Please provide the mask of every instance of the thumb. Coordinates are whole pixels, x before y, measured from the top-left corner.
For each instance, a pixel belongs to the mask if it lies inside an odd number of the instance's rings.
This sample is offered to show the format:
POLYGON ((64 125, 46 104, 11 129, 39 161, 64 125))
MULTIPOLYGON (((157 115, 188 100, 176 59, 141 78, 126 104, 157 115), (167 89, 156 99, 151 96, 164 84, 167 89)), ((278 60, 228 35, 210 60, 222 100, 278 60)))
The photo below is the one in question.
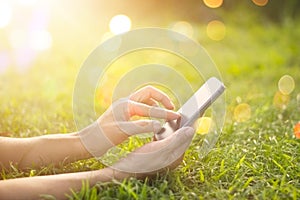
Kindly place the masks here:
POLYGON ((171 140, 171 141, 168 148, 170 149, 174 149, 178 148, 178 147, 183 145, 188 147, 190 143, 191 142, 195 132, 194 128, 190 127, 183 127, 174 132, 173 134, 166 138, 167 139, 171 140), (184 145, 185 144, 187 145, 184 145))

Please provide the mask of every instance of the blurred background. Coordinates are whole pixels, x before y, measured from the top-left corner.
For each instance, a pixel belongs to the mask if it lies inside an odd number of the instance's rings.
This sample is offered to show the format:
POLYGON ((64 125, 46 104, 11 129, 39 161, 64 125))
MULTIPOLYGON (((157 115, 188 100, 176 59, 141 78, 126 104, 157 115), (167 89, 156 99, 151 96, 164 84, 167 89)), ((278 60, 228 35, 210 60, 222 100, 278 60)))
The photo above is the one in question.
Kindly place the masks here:
MULTIPOLYGON (((29 137, 54 133, 65 133, 77 131, 73 106, 73 93, 76 79, 81 67, 92 51, 105 40, 115 35, 138 28, 151 27, 167 28, 179 32, 196 41, 205 48, 217 67, 227 88, 225 93, 226 107, 226 119, 221 136, 209 133, 217 123, 211 115, 221 116, 209 109, 203 118, 197 120, 197 133, 192 144, 185 156, 185 160, 173 178, 160 178, 139 183, 129 181, 121 184, 99 186, 86 195, 92 198, 98 191, 103 189, 103 196, 107 195, 111 198, 162 199, 194 199, 198 197, 205 199, 298 199, 300 195, 299 169, 300 147, 300 129, 300 44, 300 0, 0 0, 0 136, 19 137, 29 137), (207 143, 218 140, 207 159, 200 160, 198 157, 207 143)), ((118 83, 128 89, 128 84, 146 76, 158 77, 172 85, 168 88, 156 84, 170 96, 178 108, 180 104, 175 97, 180 89, 187 99, 190 95, 177 78, 173 78, 161 69, 152 74, 137 70, 123 79, 122 75, 142 65, 153 63, 167 66, 184 76, 194 90, 202 83, 189 62, 169 52, 149 49, 136 51, 123 56, 112 62, 95 91, 95 116, 99 116, 111 104, 114 88, 118 83)), ((10 172, 1 171, 0 179, 99 169, 99 163, 94 161, 80 161, 74 164, 45 167, 25 173, 16 166, 11 166, 10 172)), ((130 150, 144 143, 131 137, 123 147, 130 150)), ((94 119, 80 114, 79 115, 90 124, 94 119)), ((83 99, 88 99, 83 95, 78 96, 83 99)))
POLYGON ((296 0, 283 1, 277 0, 245 0, 241 1, 227 0, 188 0, 184 1, 168 0, 161 1, 157 0, 148 1, 130 0, 116 0, 112 1, 96 0, 81 1, 77 0, 7 0, 0 0, 0 74, 10 69, 22 72, 35 65, 39 65, 40 68, 45 68, 45 63, 49 67, 78 67, 91 50, 104 40, 113 35, 132 29, 144 27, 157 27, 170 28, 185 34, 203 44, 212 43, 219 43, 227 37, 231 38, 230 29, 233 24, 246 33, 257 26, 263 26, 267 28, 270 23, 280 24, 288 22, 298 17, 297 11, 300 7, 300 2, 296 0))
MULTIPOLYGON (((271 87, 272 95, 277 91, 276 84, 280 78, 287 73, 294 75, 299 72, 300 54, 299 44, 300 36, 299 13, 300 1, 294 0, 285 1, 279 0, 181 0, 153 0, 149 1, 131 0, 85 0, 0 0, 0 88, 1 102, 8 110, 2 109, 3 116, 12 116, 13 108, 18 107, 15 114, 20 113, 44 113, 35 118, 31 116, 30 121, 38 124, 41 116, 48 116, 53 112, 60 118, 71 120, 72 116, 65 110, 71 110, 73 89, 77 74, 82 64, 92 50, 109 37, 137 28, 150 27, 159 27, 173 29, 199 42, 208 52, 222 73, 225 83, 231 89, 227 98, 230 103, 238 97, 237 103, 246 99, 257 98, 266 92, 263 88, 267 85, 275 85, 271 87), (239 84, 233 83, 240 80, 239 84)), ((139 57, 130 57, 121 64, 133 62, 139 57)), ((107 97, 106 92, 101 92, 101 98, 107 97)), ((168 58, 175 65, 181 63, 168 58)), ((160 57, 161 61, 167 57, 160 57)), ((111 102, 106 102, 105 106, 111 102)))

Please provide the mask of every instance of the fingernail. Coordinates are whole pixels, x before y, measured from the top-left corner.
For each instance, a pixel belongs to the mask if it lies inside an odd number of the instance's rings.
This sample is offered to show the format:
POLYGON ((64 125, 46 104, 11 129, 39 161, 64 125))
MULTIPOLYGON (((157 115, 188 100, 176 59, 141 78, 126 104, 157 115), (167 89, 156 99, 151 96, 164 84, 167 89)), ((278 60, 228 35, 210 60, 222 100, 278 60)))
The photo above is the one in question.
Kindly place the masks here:
POLYGON ((180 113, 173 111, 170 111, 176 115, 176 116, 180 117, 181 116, 180 113))
POLYGON ((159 132, 157 131, 161 130, 162 127, 160 122, 158 121, 153 121, 153 126, 154 132, 159 132))

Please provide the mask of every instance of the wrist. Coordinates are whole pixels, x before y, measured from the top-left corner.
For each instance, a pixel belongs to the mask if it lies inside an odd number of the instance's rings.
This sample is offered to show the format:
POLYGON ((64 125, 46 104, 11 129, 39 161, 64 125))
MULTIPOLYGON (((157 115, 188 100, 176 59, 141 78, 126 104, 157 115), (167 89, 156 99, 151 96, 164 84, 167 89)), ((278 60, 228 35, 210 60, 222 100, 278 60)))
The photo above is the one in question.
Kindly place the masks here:
POLYGON ((69 134, 70 140, 72 140, 74 144, 74 151, 77 151, 77 153, 80 157, 81 159, 85 159, 93 157, 92 156, 89 152, 85 147, 82 142, 80 138, 80 135, 76 132, 77 133, 73 133, 69 134))
POLYGON ((97 158, 102 156, 104 154, 111 148, 114 146, 114 145, 110 138, 106 136, 105 132, 98 122, 99 121, 95 121, 95 122, 91 124, 85 128, 79 131, 77 134, 82 145, 91 155, 97 158))

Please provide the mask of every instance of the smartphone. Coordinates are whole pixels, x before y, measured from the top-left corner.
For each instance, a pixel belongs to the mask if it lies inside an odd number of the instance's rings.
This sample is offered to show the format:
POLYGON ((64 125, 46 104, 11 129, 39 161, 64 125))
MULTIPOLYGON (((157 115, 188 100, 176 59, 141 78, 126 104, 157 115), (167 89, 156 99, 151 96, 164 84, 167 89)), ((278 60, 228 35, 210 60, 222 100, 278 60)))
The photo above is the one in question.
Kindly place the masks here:
POLYGON ((193 96, 188 99, 188 100, 178 111, 182 116, 177 120, 173 120, 166 123, 161 130, 155 133, 155 138, 158 140, 164 139, 173 133, 178 129, 182 127, 189 126, 193 126, 195 122, 198 118, 202 116, 209 106, 224 92, 225 88, 224 84, 221 81, 214 77, 209 78, 197 91, 193 96))

